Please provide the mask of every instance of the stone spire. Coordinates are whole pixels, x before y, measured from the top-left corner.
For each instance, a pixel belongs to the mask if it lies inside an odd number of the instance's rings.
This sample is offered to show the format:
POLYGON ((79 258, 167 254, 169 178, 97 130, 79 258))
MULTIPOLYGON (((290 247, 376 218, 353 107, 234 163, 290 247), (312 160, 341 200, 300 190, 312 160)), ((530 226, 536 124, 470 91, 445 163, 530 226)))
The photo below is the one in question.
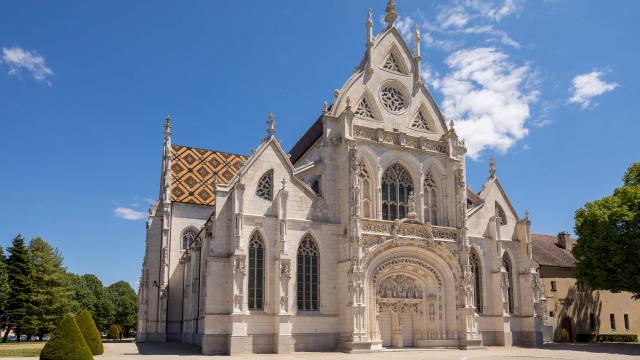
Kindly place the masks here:
POLYGON ((417 82, 421 85, 422 81, 420 70, 421 51, 420 47, 421 37, 420 31, 418 25, 416 24, 414 28, 413 40, 414 44, 414 57, 416 65, 416 74, 417 82))
POLYGON ((386 15, 384 19, 385 22, 387 23, 388 27, 392 27, 397 19, 398 17, 398 13, 394 10, 396 9, 396 5, 394 0, 389 0, 385 9, 386 15))
POLYGON ((366 72, 370 75, 373 71, 373 60, 372 56, 373 54, 372 50, 373 44, 373 29, 372 31, 373 22, 372 18, 373 16, 372 11, 370 8, 368 11, 368 16, 366 24, 367 34, 366 49, 367 57, 366 72))
POLYGON ((275 133, 275 115, 272 113, 271 112, 268 116, 268 120, 267 121, 268 127, 267 131, 268 135, 269 138, 273 137, 275 133))
POLYGON ((164 136, 165 142, 169 140, 170 140, 171 132, 171 119, 169 115, 167 115, 165 119, 165 123, 164 127, 165 129, 164 136))
POLYGON ((413 40, 414 44, 414 54, 415 58, 419 61, 421 57, 421 53, 420 46, 421 36, 419 28, 420 27, 416 24, 414 28, 413 40))
POLYGON ((495 162, 495 158, 493 156, 490 158, 489 167, 489 175, 490 173, 489 179, 495 178, 496 168, 495 162))

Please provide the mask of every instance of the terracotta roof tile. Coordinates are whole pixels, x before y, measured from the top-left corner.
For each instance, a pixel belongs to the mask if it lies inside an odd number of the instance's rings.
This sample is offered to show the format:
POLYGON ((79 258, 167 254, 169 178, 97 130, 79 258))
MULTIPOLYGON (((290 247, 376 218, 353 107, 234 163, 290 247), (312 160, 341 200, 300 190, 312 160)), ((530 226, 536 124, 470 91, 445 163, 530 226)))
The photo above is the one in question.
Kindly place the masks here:
POLYGON ((213 206, 215 202, 215 192, 213 186, 214 178, 217 174, 218 184, 226 184, 238 171, 244 164, 247 157, 240 155, 198 148, 176 145, 172 145, 171 150, 171 202, 178 202, 213 206))
POLYGON ((569 251, 563 249, 557 245, 557 236, 552 236, 540 234, 531 234, 533 254, 533 257, 536 262, 542 266, 562 267, 571 268, 575 266, 575 260, 569 251))

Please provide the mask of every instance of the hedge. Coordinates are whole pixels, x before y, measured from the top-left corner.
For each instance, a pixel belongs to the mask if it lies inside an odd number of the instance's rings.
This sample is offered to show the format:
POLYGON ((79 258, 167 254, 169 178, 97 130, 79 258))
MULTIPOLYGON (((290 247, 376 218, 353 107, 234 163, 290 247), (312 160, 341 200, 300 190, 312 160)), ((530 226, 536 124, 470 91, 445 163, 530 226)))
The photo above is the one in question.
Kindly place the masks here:
POLYGON ((40 360, 92 360, 93 358, 91 351, 86 343, 80 330, 72 316, 65 316, 58 326, 53 332, 49 340, 45 345, 40 354, 40 360))
POLYGON ((107 338, 110 339, 117 340, 121 340, 123 336, 123 334, 122 330, 120 326, 116 324, 113 324, 109 329, 107 333, 107 338))
POLYGON ((100 333, 97 328, 93 319, 90 312, 86 310, 82 310, 76 318, 76 322, 83 336, 93 355, 99 355, 103 354, 104 350, 100 333))
POLYGON ((597 334, 599 335, 591 334, 577 334, 576 339, 577 342, 638 342, 638 335, 634 334, 597 334))

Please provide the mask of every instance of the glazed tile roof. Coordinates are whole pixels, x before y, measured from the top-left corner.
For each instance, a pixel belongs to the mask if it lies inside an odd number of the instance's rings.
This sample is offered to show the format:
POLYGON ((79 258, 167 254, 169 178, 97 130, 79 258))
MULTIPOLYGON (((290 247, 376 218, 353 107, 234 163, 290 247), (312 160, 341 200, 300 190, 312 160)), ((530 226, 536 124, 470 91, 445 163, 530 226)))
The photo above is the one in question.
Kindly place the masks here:
POLYGON ((215 202, 215 193, 213 185, 215 174, 219 184, 227 184, 243 165, 247 158, 246 156, 179 145, 171 145, 171 202, 178 202, 213 206, 215 202))
POLYGON ((531 234, 533 255, 534 260, 540 265, 543 266, 558 267, 571 268, 575 266, 575 260, 569 251, 563 249, 556 244, 558 240, 556 236, 552 236, 540 234, 531 234))

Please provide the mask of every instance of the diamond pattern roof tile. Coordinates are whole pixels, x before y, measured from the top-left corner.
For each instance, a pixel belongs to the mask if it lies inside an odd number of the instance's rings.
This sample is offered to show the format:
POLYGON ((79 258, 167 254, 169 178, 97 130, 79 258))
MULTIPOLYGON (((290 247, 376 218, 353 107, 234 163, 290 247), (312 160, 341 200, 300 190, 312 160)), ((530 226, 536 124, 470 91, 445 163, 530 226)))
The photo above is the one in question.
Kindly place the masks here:
POLYGON ((227 184, 239 170, 247 159, 246 156, 215 151, 178 145, 172 145, 171 152, 171 195, 172 202, 177 202, 211 206, 215 205, 214 178, 217 174, 218 184, 227 184))

